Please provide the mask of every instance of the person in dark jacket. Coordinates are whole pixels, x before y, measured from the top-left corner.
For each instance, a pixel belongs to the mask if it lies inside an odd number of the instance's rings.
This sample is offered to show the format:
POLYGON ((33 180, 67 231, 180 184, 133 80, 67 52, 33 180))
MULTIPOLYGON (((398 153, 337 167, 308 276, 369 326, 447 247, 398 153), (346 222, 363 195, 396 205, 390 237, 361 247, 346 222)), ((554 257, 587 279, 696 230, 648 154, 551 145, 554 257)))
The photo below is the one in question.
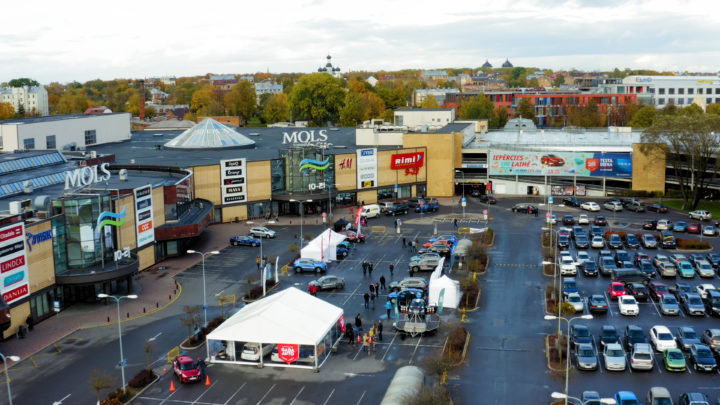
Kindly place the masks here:
POLYGON ((355 319, 355 326, 357 327, 358 331, 362 331, 362 323, 361 318, 359 313, 358 313, 355 319))
POLYGON ((364 299, 364 305, 367 310, 369 307, 369 303, 370 295, 366 292, 363 297, 364 299))
MULTIPOLYGON (((381 275, 380 280, 379 278, 380 285, 380 289, 383 291, 387 290, 386 289, 386 280, 384 276, 385 275, 381 275)), ((392 267, 392 262, 391 265, 392 267)), ((392 271, 391 272, 392 274, 392 271)))
POLYGON ((383 340, 382 334, 383 332, 383 327, 382 320, 378 320, 377 326, 377 330, 378 340, 381 341, 383 340))

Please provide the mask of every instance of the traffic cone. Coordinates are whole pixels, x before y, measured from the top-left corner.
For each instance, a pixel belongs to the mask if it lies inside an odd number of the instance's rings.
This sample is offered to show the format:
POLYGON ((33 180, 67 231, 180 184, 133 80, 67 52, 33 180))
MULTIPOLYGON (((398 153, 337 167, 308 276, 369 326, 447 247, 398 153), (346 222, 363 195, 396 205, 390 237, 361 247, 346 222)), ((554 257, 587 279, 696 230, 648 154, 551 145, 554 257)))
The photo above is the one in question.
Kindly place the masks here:
POLYGON ((171 381, 170 387, 169 391, 172 392, 174 392, 176 389, 174 385, 174 381, 171 381))
POLYGON ((209 375, 206 375, 205 387, 206 386, 211 386, 211 381, 210 383, 209 375))
POLYGON ((359 333, 357 336, 357 343, 361 343, 361 338, 359 333))

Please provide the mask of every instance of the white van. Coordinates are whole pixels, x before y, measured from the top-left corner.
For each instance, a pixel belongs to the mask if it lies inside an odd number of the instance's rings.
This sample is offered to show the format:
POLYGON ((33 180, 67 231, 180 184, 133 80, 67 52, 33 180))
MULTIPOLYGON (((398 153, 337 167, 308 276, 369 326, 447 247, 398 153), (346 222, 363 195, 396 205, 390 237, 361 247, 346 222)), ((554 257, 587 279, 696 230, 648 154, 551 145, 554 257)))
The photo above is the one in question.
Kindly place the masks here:
POLYGON ((366 218, 374 218, 380 216, 381 212, 381 207, 377 204, 371 204, 363 206, 363 209, 362 216, 366 218))

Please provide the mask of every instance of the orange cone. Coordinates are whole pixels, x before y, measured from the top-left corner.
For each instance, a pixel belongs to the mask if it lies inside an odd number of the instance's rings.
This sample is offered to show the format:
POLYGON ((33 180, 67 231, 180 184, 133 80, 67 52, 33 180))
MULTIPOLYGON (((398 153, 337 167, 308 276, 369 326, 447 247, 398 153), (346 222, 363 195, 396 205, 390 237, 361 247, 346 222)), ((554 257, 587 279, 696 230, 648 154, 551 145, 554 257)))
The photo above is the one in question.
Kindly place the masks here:
POLYGON ((211 381, 210 383, 209 375, 206 375, 205 387, 206 386, 211 386, 211 381))
POLYGON ((174 381, 171 381, 170 387, 169 391, 172 392, 174 392, 176 389, 174 385, 174 381))

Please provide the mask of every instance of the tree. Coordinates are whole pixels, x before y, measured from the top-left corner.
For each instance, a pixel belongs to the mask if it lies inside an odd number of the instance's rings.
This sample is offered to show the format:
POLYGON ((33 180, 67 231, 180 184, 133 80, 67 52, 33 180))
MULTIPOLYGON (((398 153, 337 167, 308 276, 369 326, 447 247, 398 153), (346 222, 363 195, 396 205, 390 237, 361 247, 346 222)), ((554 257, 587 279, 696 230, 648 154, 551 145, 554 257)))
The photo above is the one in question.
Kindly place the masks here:
POLYGON ((213 86, 208 84, 193 93, 190 108, 191 111, 196 113, 199 116, 211 116, 223 114, 223 108, 217 100, 215 91, 213 86))
POLYGON ((508 87, 525 87, 527 82, 526 80, 527 72, 526 68, 522 67, 513 67, 507 76, 508 87))
POLYGON ((565 84, 565 78, 563 74, 559 73, 557 73, 552 83, 554 87, 559 87, 564 84, 565 84))
POLYGON ((101 392, 106 389, 113 387, 114 382, 113 378, 106 374, 96 369, 94 369, 91 374, 90 384, 93 391, 95 391, 97 396, 98 404, 102 397, 101 392))
POLYGON ((652 106, 644 106, 638 110, 628 124, 632 127, 645 128, 650 127, 653 123, 658 114, 658 112, 656 108, 652 106))
POLYGON ((21 103, 18 107, 17 114, 15 114, 19 117, 25 117, 25 113, 26 113, 24 106, 25 105, 21 103))
POLYGON ((340 113, 340 123, 344 126, 355 126, 362 122, 365 112, 366 107, 364 104, 362 95, 358 93, 348 93, 345 98, 344 105, 340 113))
POLYGON ((188 339, 192 338, 194 330, 200 325, 201 319, 201 306, 191 306, 187 305, 182 308, 185 315, 180 317, 180 321, 182 325, 187 327, 188 335, 188 339))
POLYGON ((478 96, 474 97, 462 102, 460 105, 459 114, 458 113, 460 119, 485 119, 492 120, 494 113, 494 104, 486 97, 484 93, 482 93, 478 96))
POLYGON ((438 103, 436 98, 432 95, 430 94, 425 97, 420 106, 422 108, 428 109, 433 108, 438 108, 440 107, 438 103))
POLYGON ((289 102, 292 118, 295 120, 309 120, 314 125, 324 125, 328 122, 334 122, 338 121, 345 97, 345 93, 342 87, 342 81, 326 73, 315 73, 301 77, 293 87, 289 98, 289 102))
POLYGON ((605 116, 599 111, 596 100, 590 100, 587 106, 579 106, 572 109, 568 115, 568 122, 572 125, 586 128, 603 126, 605 122, 605 116))
POLYGON ((252 83, 246 80, 242 80, 232 88, 233 89, 224 96, 224 98, 227 114, 234 116, 240 116, 246 121, 254 116, 257 110, 257 97, 254 86, 252 83))
POLYGON ((389 88, 381 87, 376 88, 376 93, 384 102, 386 108, 394 110, 406 106, 406 99, 405 92, 403 87, 389 88))
POLYGON ((705 113, 704 112, 701 107, 700 107, 696 104, 691 104, 679 110, 678 113, 684 115, 691 116, 695 116, 702 115, 705 113))
POLYGON ((376 94, 371 92, 366 92, 368 93, 363 94, 363 100, 366 106, 365 114, 363 117, 363 121, 368 120, 374 118, 382 117, 385 111, 386 107, 384 100, 376 94))
POLYGON ((290 120, 290 109, 286 93, 278 93, 270 96, 265 104, 263 115, 264 120, 268 123, 272 123, 290 120))
POLYGON ((8 86, 11 87, 16 87, 31 86, 29 87, 36 86, 40 86, 39 82, 35 80, 28 78, 19 78, 17 79, 13 79, 8 82, 8 86))
POLYGON ((706 113, 709 114, 713 114, 720 115, 720 103, 712 103, 714 104, 709 104, 706 108, 706 113))
POLYGON ((369 91, 371 86, 364 80, 356 76, 350 78, 348 82, 348 86, 349 92, 354 93, 365 93, 369 91))
POLYGON ((535 118, 534 108, 530 102, 528 98, 521 98, 518 104, 517 111, 517 115, 523 118, 531 119, 534 122, 536 122, 536 116, 535 118))
POLYGON ((674 115, 678 113, 678 107, 674 104, 667 104, 660 112, 664 115, 674 115))
POLYGON ((502 128, 507 124, 508 118, 508 109, 504 106, 500 106, 494 113, 493 119, 489 122, 489 128, 495 129, 502 128))
POLYGON ((718 150, 720 146, 720 140, 717 135, 720 131, 720 116, 711 114, 701 115, 660 115, 654 120, 653 124, 643 132, 641 150, 652 158, 665 158, 672 166, 676 177, 679 183, 684 202, 683 209, 695 209, 700 198, 704 196, 705 186, 713 181, 718 164, 718 150))
POLYGON ((0 102, 0 121, 9 119, 15 115, 15 110, 12 104, 4 102, 0 102))
POLYGON ((536 88, 541 87, 537 78, 533 77, 528 83, 527 86, 532 88, 536 88))
POLYGON ((89 103, 86 96, 81 94, 75 94, 71 91, 66 91, 59 99, 55 108, 55 113, 59 114, 63 114, 82 113, 89 107, 89 103))

